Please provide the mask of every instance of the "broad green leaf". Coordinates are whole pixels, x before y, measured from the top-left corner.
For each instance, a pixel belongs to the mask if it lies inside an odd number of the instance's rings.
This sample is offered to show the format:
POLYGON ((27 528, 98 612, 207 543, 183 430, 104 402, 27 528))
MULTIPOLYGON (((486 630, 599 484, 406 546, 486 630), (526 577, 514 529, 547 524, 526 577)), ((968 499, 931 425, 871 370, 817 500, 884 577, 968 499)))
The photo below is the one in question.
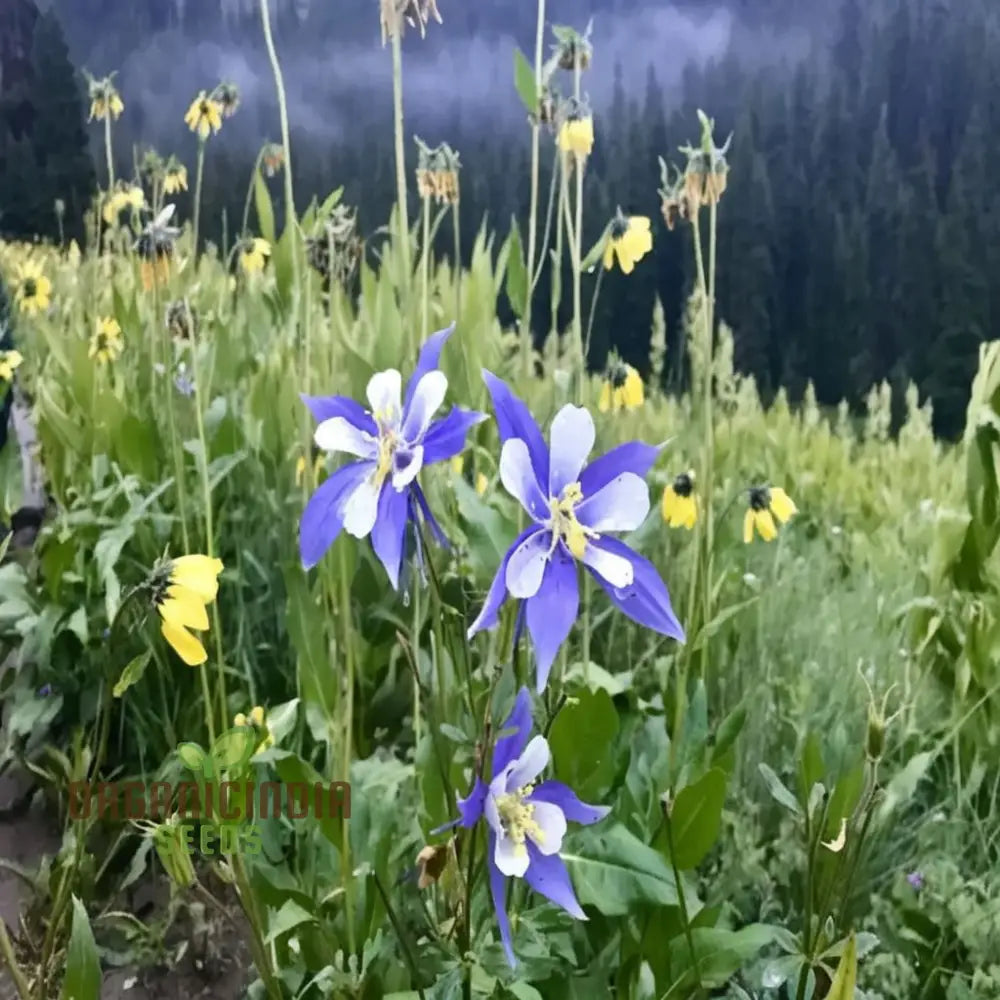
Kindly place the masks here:
POLYGON ((800 804, 791 791, 782 782, 775 772, 766 763, 759 763, 758 768, 767 785, 769 792, 776 801, 794 813, 800 815, 802 811, 800 804))
MULTIPOLYGON (((719 928, 703 928, 697 927, 692 930, 692 939, 697 960, 698 976, 703 986, 715 989, 722 986, 738 971, 754 960, 759 953, 774 941, 776 928, 763 924, 753 924, 736 931, 719 928)), ((684 934, 669 941, 671 963, 675 976, 675 983, 681 982, 694 983, 695 979, 690 947, 684 934)))
MULTIPOLYGON (((581 905, 592 905, 607 916, 625 916, 641 903, 662 906, 676 906, 678 902, 676 884, 672 872, 660 854, 644 844, 622 825, 616 825, 607 830, 596 828, 584 831, 576 836, 574 847, 563 851, 561 855, 569 870, 581 905)), ((690 910, 695 899, 686 886, 685 893, 690 910)))
POLYGON ((132 686, 141 679, 151 659, 151 650, 147 650, 134 658, 127 664, 115 685, 113 691, 113 697, 120 698, 132 686))
POLYGON ((879 809, 879 819, 885 819, 900 805, 912 798, 920 782, 925 776, 936 755, 933 751, 923 751, 913 756, 902 770, 893 776, 887 785, 884 798, 879 809))
POLYGON ((697 782, 682 789, 675 799, 671 813, 672 836, 674 848, 674 861, 680 871, 696 868, 712 848, 718 836, 726 790, 726 777, 720 769, 710 769, 697 782))
POLYGON ((304 924, 315 922, 316 918, 293 900, 287 900, 275 914, 270 918, 268 933, 265 939, 265 944, 269 944, 285 934, 304 924))
POLYGON ((747 716, 747 711, 745 707, 739 706, 728 715, 719 726, 714 743, 712 747, 711 758, 713 762, 717 761, 733 747, 744 726, 747 716))
POLYGON ((254 190, 255 204, 261 236, 273 246, 275 241, 275 223, 273 205, 262 171, 258 168, 254 176, 254 190))
POLYGON ((99 955, 86 910, 80 900, 74 895, 72 901, 73 912, 70 939, 66 956, 66 972, 61 995, 62 1000, 100 1000, 102 978, 99 955))
POLYGON ((177 748, 177 755, 188 769, 197 774, 204 773, 207 764, 209 775, 211 771, 211 759, 198 744, 191 742, 181 743, 177 748))
POLYGON ((526 311, 529 292, 529 278, 524 256, 524 252, 516 219, 512 219, 510 232, 507 243, 506 290, 513 310, 518 319, 522 318, 526 311))
POLYGON ((835 973, 834 978, 827 996, 827 1000, 854 1000, 857 975, 857 946, 855 936, 853 932, 849 938, 847 946, 841 958, 835 973))
POLYGON ((610 696, 602 688, 595 691, 581 690, 560 710, 550 729, 549 741, 557 777, 586 801, 599 801, 611 782, 614 772, 613 746, 619 729, 618 715, 610 696))
POLYGON ((221 734, 212 747, 211 754, 216 767, 219 773, 229 770, 239 771, 248 763, 253 754, 257 737, 255 732, 250 726, 237 726, 221 734))
POLYGON ((537 114, 539 101, 536 79, 534 70, 520 49, 515 47, 514 54, 514 80, 517 91, 528 113, 532 115, 537 114))

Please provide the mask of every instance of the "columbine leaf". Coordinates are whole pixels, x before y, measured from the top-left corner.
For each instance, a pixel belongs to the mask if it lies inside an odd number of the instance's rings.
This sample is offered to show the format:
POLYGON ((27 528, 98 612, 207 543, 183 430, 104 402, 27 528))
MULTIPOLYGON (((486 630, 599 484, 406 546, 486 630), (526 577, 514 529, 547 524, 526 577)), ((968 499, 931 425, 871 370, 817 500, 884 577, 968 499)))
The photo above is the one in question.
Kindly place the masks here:
POLYGON ((141 679, 151 659, 151 651, 147 650, 134 658, 125 667, 113 690, 113 697, 119 698, 132 686, 141 679))
POLYGON ((535 72, 524 55, 518 47, 514 49, 514 80, 517 91, 528 113, 533 115, 537 113, 539 96, 537 90, 535 72))
POLYGON ((674 860, 679 870, 689 870, 697 867, 713 846, 718 836, 726 790, 726 778, 721 770, 711 769, 696 782, 682 789, 675 799, 671 813, 672 835, 674 850, 674 860))
POLYGON ((767 785, 769 792, 776 801, 797 815, 801 815, 802 809, 794 795, 782 782, 775 772, 767 764, 759 763, 758 768, 767 785))

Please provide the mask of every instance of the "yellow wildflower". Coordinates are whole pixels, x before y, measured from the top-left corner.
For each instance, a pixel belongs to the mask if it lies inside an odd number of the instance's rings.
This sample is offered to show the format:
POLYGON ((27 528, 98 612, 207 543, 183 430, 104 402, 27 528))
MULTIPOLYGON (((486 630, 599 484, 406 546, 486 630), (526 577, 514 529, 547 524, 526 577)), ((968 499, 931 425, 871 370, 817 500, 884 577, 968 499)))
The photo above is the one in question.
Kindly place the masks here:
POLYGON ((169 195, 173 195, 188 190, 188 181, 187 168, 182 164, 172 159, 167 166, 164 174, 163 187, 164 194, 169 195))
POLYGON ((652 250, 651 224, 649 217, 637 216, 626 217, 619 208, 612 222, 604 252, 603 261, 605 269, 612 269, 616 255, 623 274, 631 273, 636 263, 648 252, 652 250))
POLYGON ((694 491, 694 472, 690 471, 676 476, 673 481, 666 486, 663 493, 661 509, 663 519, 671 528, 682 527, 691 530, 695 526, 699 511, 697 497, 694 491))
POLYGON ((267 240, 260 238, 251 238, 243 241, 239 253, 241 270, 247 274, 259 273, 264 269, 267 259, 271 253, 271 246, 267 240))
POLYGON ((17 277, 17 285, 15 293, 15 300, 20 310, 30 316, 47 310, 50 306, 52 287, 50 280, 43 273, 39 263, 28 260, 20 266, 17 277))
POLYGON ((565 153, 572 153, 579 157, 585 157, 591 154, 594 142, 593 118, 588 114, 575 117, 568 117, 562 124, 558 133, 558 145, 560 150, 565 153))
POLYGON ((8 383, 13 380, 13 372, 23 363, 23 356, 16 350, 9 350, 7 351, 0 351, 0 382, 8 383))
POLYGON ((617 412, 622 409, 632 410, 641 406, 644 401, 644 386, 640 375, 634 367, 614 359, 608 368, 599 399, 598 407, 601 412, 617 412))
POLYGON ((784 525, 797 511, 796 506, 784 490, 778 487, 759 486, 750 488, 748 492, 749 504, 744 519, 744 542, 748 544, 753 540, 755 530, 766 541, 770 541, 777 537, 777 529, 774 518, 784 525))
POLYGON ((218 589, 218 577, 223 568, 222 562, 215 558, 197 554, 183 556, 168 562, 160 573, 154 596, 154 604, 162 620, 161 634, 187 666, 196 666, 207 661, 207 654, 201 641, 188 630, 205 631, 210 627, 206 608, 216 597, 218 589))
POLYGON ((98 363, 103 364, 114 362, 121 354, 124 346, 121 328, 116 319, 107 316, 98 322, 96 331, 91 339, 88 356, 98 363))
POLYGON ((207 95, 205 91, 201 91, 189 107, 184 119, 190 130, 197 133, 201 141, 207 140, 212 133, 218 133, 222 126, 222 107, 218 101, 207 95))
POLYGON ((234 717, 234 727, 250 727, 262 735, 261 740, 254 752, 259 753, 275 744, 274 735, 270 728, 264 711, 261 706, 255 706, 248 715, 240 712, 234 717))

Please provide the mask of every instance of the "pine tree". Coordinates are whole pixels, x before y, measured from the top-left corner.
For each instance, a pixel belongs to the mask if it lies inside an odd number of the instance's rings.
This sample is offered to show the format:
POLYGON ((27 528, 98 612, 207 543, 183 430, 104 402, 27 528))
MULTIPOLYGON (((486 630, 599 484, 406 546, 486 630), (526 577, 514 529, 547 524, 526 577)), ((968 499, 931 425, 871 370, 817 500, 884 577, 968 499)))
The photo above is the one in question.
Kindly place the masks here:
POLYGON ((96 178, 85 129, 85 105, 82 91, 70 60, 60 25, 52 11, 40 16, 35 28, 32 58, 34 73, 32 100, 35 112, 32 142, 37 172, 36 232, 55 238, 59 235, 54 209, 55 201, 60 198, 65 205, 64 226, 67 234, 81 241, 84 234, 84 218, 95 189, 96 178))

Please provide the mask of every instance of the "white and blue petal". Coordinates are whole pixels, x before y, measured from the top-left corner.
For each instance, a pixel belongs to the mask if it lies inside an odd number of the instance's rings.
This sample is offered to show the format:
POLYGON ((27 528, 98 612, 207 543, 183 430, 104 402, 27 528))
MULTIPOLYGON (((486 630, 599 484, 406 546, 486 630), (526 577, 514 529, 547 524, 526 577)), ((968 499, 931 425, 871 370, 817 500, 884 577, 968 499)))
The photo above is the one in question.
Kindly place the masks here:
POLYGON ((494 745, 492 765, 492 773, 496 775, 504 771, 508 765, 522 754, 527 744, 532 726, 531 703, 527 687, 522 687, 519 691, 510 714, 500 727, 501 734, 494 745))
POLYGON ((525 619, 535 653, 536 663, 536 689, 539 693, 544 689, 552 666, 562 644, 567 638, 578 615, 579 597, 576 563, 559 545, 551 558, 541 586, 536 594, 525 603, 525 619))
POLYGON ((374 436, 356 425, 344 416, 335 416, 320 423, 314 433, 314 440, 318 448, 329 453, 341 452, 372 460, 377 457, 377 442, 374 436))
POLYGON ((498 623, 498 614, 507 596, 506 574, 510 557, 531 535, 544 534, 551 539, 551 535, 538 525, 531 525, 517 537, 503 558, 488 591, 481 611, 468 630, 467 636, 470 640, 478 631, 495 628, 498 623))
POLYGON ((505 791, 514 791, 532 783, 545 770, 551 759, 550 749, 547 741, 544 736, 537 735, 530 740, 522 754, 508 765, 504 773, 505 791))
POLYGON ((566 486, 577 481, 594 446, 596 435, 593 419, 587 409, 567 404, 554 417, 550 431, 550 468, 548 486, 549 495, 558 497, 566 486))
POLYGON ((300 397, 317 421, 321 422, 338 416, 346 419, 360 429, 373 435, 377 434, 377 428, 372 417, 359 402, 348 397, 340 396, 315 397, 300 393, 300 397))
POLYGON ((401 394, 402 388, 402 380, 400 372, 394 368, 384 371, 375 373, 368 382, 366 394, 373 416, 380 426, 398 428, 402 414, 401 394))
POLYGON ((430 426, 434 416, 443 403, 448 387, 447 379, 443 372, 435 369, 422 376, 416 386, 403 414, 401 429, 403 439, 410 444, 419 443, 430 426))
POLYGON ((512 937, 510 923, 506 911, 506 880, 503 874, 493 862, 496 848, 496 835, 490 830, 487 842, 487 852, 490 889, 505 954, 511 967, 516 967, 516 960, 512 945, 512 937))
POLYGON ((633 582, 625 587, 617 587, 610 584, 599 574, 592 572, 611 600, 623 613, 644 627, 684 642, 684 632, 673 610, 668 590, 654 566, 619 540, 605 536, 597 543, 604 550, 627 560, 633 565, 633 582))
POLYGON ((602 545, 603 540, 587 541, 581 561, 600 577, 602 581, 613 587, 620 589, 630 587, 634 580, 634 567, 631 559, 617 552, 611 551, 602 545))
POLYGON ((561 849, 567 826, 566 816, 556 805, 540 800, 531 800, 534 807, 532 817, 539 829, 530 835, 531 839, 534 844, 543 855, 550 855, 558 853, 561 849))
POLYGON ((548 503, 537 480, 527 443, 520 438, 512 438, 503 443, 499 466, 500 479, 508 493, 517 499, 536 522, 544 522, 549 516, 548 503))
POLYGON ((402 491, 415 480, 423 464, 423 457, 424 451, 422 445, 417 445, 411 448, 400 448, 396 453, 393 460, 392 485, 396 491, 402 491))
POLYGON ((423 439, 425 465, 450 459, 465 449, 467 434, 472 428, 488 418, 486 414, 454 407, 444 418, 432 422, 423 439))
POLYGON ((375 483, 373 476, 368 476, 357 485, 348 497, 343 508, 343 528, 355 538, 366 538, 371 532, 376 522, 380 495, 380 489, 375 483))
POLYGON ((345 503, 361 482, 370 477, 375 466, 368 462, 355 462, 336 470, 312 495, 307 503, 300 522, 300 557, 305 570, 316 565, 335 540, 344 527, 343 510, 345 503))
POLYGON ((510 837, 504 834, 497 834, 493 858, 493 862, 496 867, 505 877, 523 877, 528 869, 530 860, 526 844, 522 843, 518 844, 510 837))
POLYGON ((511 596, 520 599, 532 598, 539 592, 548 563, 552 537, 551 532, 543 530, 530 535, 510 552, 505 573, 506 587, 511 596))
POLYGON ((629 442, 616 447, 588 464, 581 474, 579 480, 584 497, 596 494, 612 480, 624 472, 630 472, 644 479, 661 451, 661 447, 653 446, 640 442, 629 442))
POLYGON ((529 450, 537 481, 541 484, 547 483, 549 478, 549 458, 543 435, 525 403, 515 396, 504 382, 484 368, 482 374, 493 402, 501 443, 513 438, 520 438, 525 442, 529 450))
POLYGON ((580 524, 599 532, 612 531, 632 531, 640 527, 647 517, 650 507, 649 490, 645 481, 633 472, 622 472, 590 497, 584 494, 584 498, 574 509, 580 524))
POLYGON ((408 384, 405 397, 403 402, 404 408, 408 410, 417 387, 425 374, 439 367, 440 357, 444 345, 456 328, 453 322, 449 327, 431 334, 421 347, 415 367, 408 384))
POLYGON ((541 783, 535 787, 528 800, 533 803, 546 802, 558 807, 569 821, 585 825, 590 825, 599 821, 609 814, 611 808, 604 806, 594 806, 582 802, 568 786, 555 780, 550 780, 541 783))
POLYGON ((377 557, 385 569, 394 590, 399 590, 399 580, 405 546, 406 530, 409 518, 409 498, 406 491, 398 492, 394 489, 383 488, 379 498, 376 520, 371 531, 372 546, 377 557))
POLYGON ((524 877, 531 889, 561 907, 572 916, 580 920, 588 920, 576 897, 565 864, 558 855, 544 856, 533 844, 528 844, 530 863, 524 877))

